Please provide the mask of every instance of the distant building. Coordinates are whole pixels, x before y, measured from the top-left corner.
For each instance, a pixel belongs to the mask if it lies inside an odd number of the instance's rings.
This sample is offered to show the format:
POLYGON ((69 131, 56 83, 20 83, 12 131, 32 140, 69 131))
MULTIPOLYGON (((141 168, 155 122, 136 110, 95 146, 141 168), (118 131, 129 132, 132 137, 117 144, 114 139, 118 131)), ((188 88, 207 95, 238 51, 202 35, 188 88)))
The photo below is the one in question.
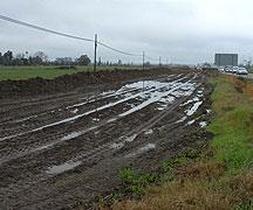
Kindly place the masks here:
POLYGON ((238 66, 238 54, 215 54, 215 65, 220 66, 227 66, 229 65, 234 66, 238 66))

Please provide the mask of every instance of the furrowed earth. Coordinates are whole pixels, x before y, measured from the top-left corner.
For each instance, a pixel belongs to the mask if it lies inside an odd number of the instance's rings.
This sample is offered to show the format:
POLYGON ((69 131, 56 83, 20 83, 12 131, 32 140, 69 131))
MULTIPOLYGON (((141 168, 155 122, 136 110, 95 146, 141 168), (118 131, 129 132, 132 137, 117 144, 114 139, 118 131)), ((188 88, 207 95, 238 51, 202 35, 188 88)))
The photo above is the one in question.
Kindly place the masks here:
POLYGON ((93 75, 82 73, 77 76, 68 76, 51 80, 5 81, 0 83, 1 89, 0 114, 0 199, 1 209, 73 209, 77 203, 82 203, 91 209, 98 196, 106 196, 122 185, 118 175, 120 169, 130 166, 139 170, 150 171, 158 170, 161 162, 176 155, 184 150, 197 144, 204 144, 208 140, 203 128, 208 122, 210 111, 209 97, 211 89, 207 84, 206 74, 187 70, 179 70, 157 69, 144 71, 121 71, 97 73, 93 75), (41 83, 49 85, 40 87, 41 83), (35 89, 39 84, 39 90, 35 89), (194 136, 197 132, 200 136, 194 136), (31 88, 24 88, 26 85, 31 88), (7 91, 2 94, 3 90, 7 91))

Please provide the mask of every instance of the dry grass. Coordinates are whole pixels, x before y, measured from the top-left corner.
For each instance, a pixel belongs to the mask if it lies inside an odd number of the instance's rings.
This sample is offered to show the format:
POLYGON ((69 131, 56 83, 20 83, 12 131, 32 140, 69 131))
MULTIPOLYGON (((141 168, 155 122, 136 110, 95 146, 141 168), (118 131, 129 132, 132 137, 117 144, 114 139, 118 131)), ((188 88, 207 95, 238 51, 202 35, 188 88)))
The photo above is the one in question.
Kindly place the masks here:
POLYGON ((162 185, 163 186, 149 188, 144 198, 140 201, 131 201, 129 200, 116 203, 111 207, 106 209, 119 210, 189 210, 220 210, 243 209, 251 210, 253 206, 249 205, 243 205, 253 198, 253 175, 252 171, 247 173, 243 173, 234 177, 224 177, 222 181, 218 181, 211 185, 206 180, 200 179, 183 178, 173 182, 168 182, 162 185))
POLYGON ((224 165, 224 164, 214 161, 198 161, 200 162, 195 162, 189 165, 180 167, 176 169, 176 176, 182 178, 189 178, 193 180, 195 179, 199 180, 200 179, 205 179, 207 180, 216 179, 223 175, 225 170, 224 165))
POLYGON ((243 173, 232 178, 228 181, 228 185, 230 189, 234 196, 233 197, 235 203, 241 203, 246 202, 251 199, 253 199, 253 171, 247 173, 243 173))
POLYGON ((211 189, 209 189, 205 182, 194 182, 190 180, 181 181, 183 180, 164 184, 160 187, 156 187, 149 191, 142 201, 138 202, 134 201, 126 201, 121 203, 117 203, 111 208, 114 210, 170 210, 168 209, 175 210, 200 210, 207 209, 205 210, 224 209, 231 209, 231 205, 230 203, 231 197, 227 196, 222 193, 214 191, 211 189))
POLYGON ((200 210, 204 209, 208 210, 219 209, 231 209, 231 203, 232 198, 228 195, 227 196, 223 193, 215 190, 209 187, 207 182, 208 180, 220 177, 224 172, 224 167, 220 163, 212 161, 201 161, 188 165, 182 166, 177 168, 175 173, 176 175, 176 180, 172 182, 167 182, 161 186, 153 187, 148 188, 145 197, 140 201, 125 201, 116 203, 109 209, 118 210, 164 210, 174 209, 177 210, 200 210))
POLYGON ((245 94, 251 99, 253 99, 253 84, 251 82, 247 82, 247 80, 238 78, 236 77, 228 77, 227 79, 234 84, 235 88, 240 92, 245 94))

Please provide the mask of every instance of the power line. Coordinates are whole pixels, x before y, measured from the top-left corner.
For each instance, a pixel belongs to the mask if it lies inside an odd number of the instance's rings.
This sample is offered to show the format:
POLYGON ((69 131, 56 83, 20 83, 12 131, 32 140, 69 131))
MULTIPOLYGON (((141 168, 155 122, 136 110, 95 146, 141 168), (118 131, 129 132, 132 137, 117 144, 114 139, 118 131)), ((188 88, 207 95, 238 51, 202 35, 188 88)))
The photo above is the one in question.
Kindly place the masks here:
POLYGON ((98 44, 104 47, 119 53, 129 56, 134 56, 139 57, 143 55, 140 54, 134 54, 122 51, 123 50, 119 50, 108 45, 101 42, 98 42, 98 44))
POLYGON ((38 30, 50 33, 57 35, 66 37, 79 40, 91 42, 94 42, 94 40, 87 38, 85 38, 77 36, 71 35, 64 33, 58 32, 50 29, 35 25, 25 22, 15 19, 2 15, 0 15, 0 19, 17 24, 32 28, 38 30))
MULTIPOLYGON (((86 38, 78 36, 68 34, 60 32, 43 27, 25 22, 20 20, 14 19, 4 15, 0 15, 0 19, 6 21, 20 25, 35 29, 41 31, 57 35, 69 38, 85 41, 91 42, 95 42, 95 40, 88 38, 86 38)), ((139 54, 128 53, 130 52, 125 52, 123 51, 110 46, 107 44, 101 42, 97 42, 97 44, 98 44, 113 51, 129 56, 143 56, 139 54)))

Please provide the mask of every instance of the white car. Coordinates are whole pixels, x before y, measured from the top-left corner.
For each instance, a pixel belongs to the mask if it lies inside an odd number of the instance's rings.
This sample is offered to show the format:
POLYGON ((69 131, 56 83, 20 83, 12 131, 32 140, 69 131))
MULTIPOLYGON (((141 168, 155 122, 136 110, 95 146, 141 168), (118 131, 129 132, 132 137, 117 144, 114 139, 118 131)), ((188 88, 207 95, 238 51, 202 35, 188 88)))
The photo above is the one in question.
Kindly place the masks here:
POLYGON ((248 72, 246 68, 244 67, 239 67, 238 71, 237 72, 238 75, 248 75, 248 72))
POLYGON ((225 68, 225 72, 230 73, 232 73, 232 67, 230 66, 226 66, 225 68))
POLYGON ((237 72, 238 72, 240 68, 237 66, 233 66, 232 68, 232 72, 233 74, 237 74, 237 72))
POLYGON ((226 71, 225 70, 225 67, 219 67, 218 70, 222 72, 226 71))

